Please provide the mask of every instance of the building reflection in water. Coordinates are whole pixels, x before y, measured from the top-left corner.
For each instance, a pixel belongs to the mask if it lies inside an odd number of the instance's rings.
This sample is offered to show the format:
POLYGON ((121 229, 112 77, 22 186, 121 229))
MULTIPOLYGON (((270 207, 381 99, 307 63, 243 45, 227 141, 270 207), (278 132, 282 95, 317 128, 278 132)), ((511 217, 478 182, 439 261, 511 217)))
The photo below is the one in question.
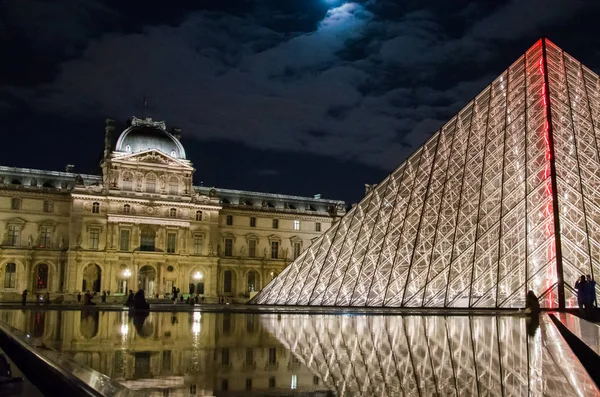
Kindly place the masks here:
POLYGON ((291 391, 293 385, 297 391, 318 392, 324 396, 327 390, 322 381, 305 367, 270 333, 263 328, 259 317, 251 314, 207 313, 194 312, 176 313, 151 313, 145 316, 131 316, 126 312, 100 312, 96 310, 70 311, 34 311, 8 310, 0 313, 1 320, 42 340, 45 346, 67 353, 80 362, 119 381, 129 388, 143 391, 149 396, 169 396, 210 395, 223 396, 242 392, 246 395, 262 396, 267 392, 287 393, 291 391))
POLYGON ((538 328, 532 327, 522 317, 364 316, 303 315, 266 315, 188 312, 184 313, 151 313, 144 317, 130 317, 127 312, 70 311, 15 311, 0 312, 0 319, 42 340, 46 346, 65 352, 80 362, 150 396, 217 395, 266 395, 268 390, 280 393, 309 392, 324 396, 329 389, 336 396, 447 396, 596 395, 596 388, 548 319, 544 316, 538 328))

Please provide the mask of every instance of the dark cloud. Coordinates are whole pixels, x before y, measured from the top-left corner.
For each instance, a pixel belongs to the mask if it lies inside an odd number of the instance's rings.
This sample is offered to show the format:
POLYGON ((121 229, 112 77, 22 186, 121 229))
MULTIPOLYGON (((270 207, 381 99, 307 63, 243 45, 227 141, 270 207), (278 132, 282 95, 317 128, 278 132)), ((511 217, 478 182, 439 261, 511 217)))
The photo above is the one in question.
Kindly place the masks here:
MULTIPOLYGON (((124 119, 139 111, 142 96, 148 96, 151 115, 182 127, 187 137, 206 142, 232 141, 251 148, 329 157, 341 161, 357 162, 386 170, 394 168, 539 37, 557 29, 557 44, 570 41, 566 29, 584 34, 580 20, 598 10, 596 3, 580 0, 516 0, 505 2, 466 2, 369 0, 328 6, 325 1, 244 1, 244 7, 215 8, 175 13, 161 24, 157 7, 154 16, 136 20, 134 28, 126 26, 127 16, 118 5, 93 1, 61 1, 55 10, 42 1, 27 0, 22 2, 35 10, 29 20, 25 6, 9 6, 13 29, 34 29, 23 37, 40 47, 59 48, 58 42, 79 50, 63 57, 51 79, 26 86, 13 84, 0 88, 1 110, 9 104, 26 103, 38 111, 84 122, 93 118, 109 117, 124 119), (40 23, 62 11, 70 22, 61 26, 40 23), (113 16, 112 28, 102 32, 103 20, 113 16)), ((599 61, 597 52, 588 59, 599 61)), ((256 173, 268 177, 267 169, 256 173)))

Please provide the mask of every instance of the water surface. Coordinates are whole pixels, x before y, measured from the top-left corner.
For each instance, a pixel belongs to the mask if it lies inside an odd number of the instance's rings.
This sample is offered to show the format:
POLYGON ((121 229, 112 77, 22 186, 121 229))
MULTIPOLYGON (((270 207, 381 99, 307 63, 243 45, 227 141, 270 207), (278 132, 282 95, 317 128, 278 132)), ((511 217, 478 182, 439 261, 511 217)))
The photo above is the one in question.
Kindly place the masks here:
POLYGON ((450 316, 375 316, 213 313, 192 312, 178 313, 156 312, 144 317, 131 317, 127 312, 75 311, 31 311, 13 310, 0 313, 0 319, 42 341, 44 345, 69 355, 79 362, 107 375, 132 389, 141 390, 148 396, 182 396, 295 395, 301 392, 316 395, 355 396, 521 396, 529 395, 584 396, 596 395, 596 388, 549 320, 543 315, 540 324, 530 324, 524 317, 508 316, 450 316))

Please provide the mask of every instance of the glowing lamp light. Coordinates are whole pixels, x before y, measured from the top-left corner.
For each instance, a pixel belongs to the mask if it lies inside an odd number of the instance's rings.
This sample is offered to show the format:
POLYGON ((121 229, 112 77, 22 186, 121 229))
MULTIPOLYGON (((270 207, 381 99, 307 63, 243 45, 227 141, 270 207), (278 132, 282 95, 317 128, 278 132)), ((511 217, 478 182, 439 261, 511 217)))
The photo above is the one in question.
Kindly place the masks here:
POLYGON ((203 274, 198 271, 199 272, 196 272, 193 276, 194 279, 197 280, 201 280, 203 278, 203 274))
POLYGON ((131 275, 131 271, 129 269, 125 269, 123 272, 123 277, 125 278, 129 278, 131 275))

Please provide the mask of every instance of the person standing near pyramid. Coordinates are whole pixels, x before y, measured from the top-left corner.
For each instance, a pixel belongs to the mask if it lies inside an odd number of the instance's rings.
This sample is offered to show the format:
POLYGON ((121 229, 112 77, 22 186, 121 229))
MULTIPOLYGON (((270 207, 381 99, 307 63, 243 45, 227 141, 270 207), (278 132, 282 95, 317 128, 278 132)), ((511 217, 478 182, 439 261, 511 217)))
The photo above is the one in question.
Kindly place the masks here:
POLYGON ((596 299, 596 291, 595 293, 596 282, 592 279, 591 275, 588 274, 586 278, 585 293, 585 309, 588 320, 593 321, 594 319, 594 303, 596 299))
POLYGON ((586 318, 585 312, 586 300, 586 279, 584 275, 581 275, 579 279, 575 282, 575 286, 574 286, 577 291, 577 301, 579 308, 581 317, 586 318))

